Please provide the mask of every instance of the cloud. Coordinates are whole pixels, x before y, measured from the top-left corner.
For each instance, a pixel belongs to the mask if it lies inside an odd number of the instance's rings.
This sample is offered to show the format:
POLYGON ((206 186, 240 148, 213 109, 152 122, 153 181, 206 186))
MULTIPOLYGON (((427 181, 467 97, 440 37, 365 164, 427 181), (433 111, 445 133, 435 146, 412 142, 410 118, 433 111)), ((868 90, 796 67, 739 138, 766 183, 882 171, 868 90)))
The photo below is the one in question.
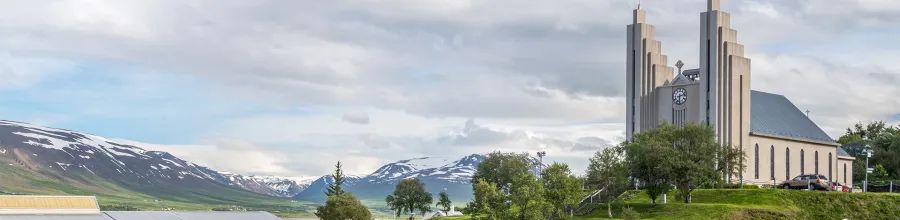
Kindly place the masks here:
MULTIPOLYGON (((8 1, 0 11, 0 86, 10 97, 28 94, 29 100, 49 106, 67 106, 63 112, 33 113, 95 126, 116 119, 116 127, 97 128, 102 131, 155 127, 138 133, 182 133, 197 146, 181 148, 184 154, 226 158, 198 160, 228 169, 287 174, 321 174, 331 169, 328 164, 338 160, 361 160, 355 171, 364 172, 383 162, 430 154, 459 154, 497 150, 526 151, 551 148, 553 155, 576 164, 587 152, 620 143, 624 128, 624 30, 637 3, 630 1, 539 0, 484 0, 290 1, 144 0, 46 1, 8 1), (244 151, 263 162, 244 168, 231 164, 244 151), (191 119, 196 126, 139 122, 135 117, 154 122, 191 119), (41 83, 49 81, 72 82, 64 88, 41 83), (99 74, 118 77, 94 77, 99 74)), ((723 10, 732 13, 732 24, 753 63, 752 89, 785 95, 835 138, 856 121, 898 120, 900 65, 894 60, 900 47, 889 43, 900 37, 900 1, 870 0, 723 0, 723 10)), ((698 66, 699 13, 706 8, 703 0, 644 1, 644 6, 671 63, 682 59, 690 69, 698 66)), ((13 106, 1 110, 10 115, 31 115, 34 109, 13 106)), ((148 142, 173 135, 141 139, 148 142)))
POLYGON ((347 112, 343 114, 342 119, 347 122, 358 124, 369 124, 369 116, 364 112, 353 111, 351 112, 347 112))

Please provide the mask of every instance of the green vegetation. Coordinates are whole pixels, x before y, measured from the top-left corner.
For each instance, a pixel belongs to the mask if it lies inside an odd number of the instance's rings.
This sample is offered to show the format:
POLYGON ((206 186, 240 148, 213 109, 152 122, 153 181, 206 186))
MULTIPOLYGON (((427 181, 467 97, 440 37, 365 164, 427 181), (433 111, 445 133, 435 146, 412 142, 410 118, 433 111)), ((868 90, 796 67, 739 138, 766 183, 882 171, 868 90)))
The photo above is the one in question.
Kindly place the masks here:
POLYGON ((64 175, 53 170, 33 170, 18 166, 0 165, 0 173, 3 177, 0 181, 0 194, 27 195, 75 195, 96 196, 100 204, 101 210, 167 210, 206 211, 226 207, 231 210, 256 211, 267 211, 282 217, 307 217, 312 215, 307 212, 313 208, 308 203, 293 201, 288 199, 266 196, 228 187, 221 187, 217 190, 209 189, 197 189, 193 191, 149 191, 145 189, 129 188, 124 184, 117 184, 109 180, 104 180, 90 173, 70 171, 64 175))
POLYGON ((451 200, 449 199, 449 195, 445 192, 441 192, 439 195, 439 200, 436 204, 437 207, 441 207, 442 208, 441 210, 445 212, 446 212, 450 211, 452 204, 451 200))
MULTIPOLYGON (((848 145, 844 149, 852 156, 856 157, 853 167, 853 174, 863 174, 865 171, 866 154, 864 152, 865 146, 869 146, 875 152, 869 162, 870 167, 875 168, 876 172, 869 176, 869 181, 883 181, 896 180, 900 179, 900 126, 896 126, 888 125, 881 121, 876 121, 865 125, 858 123, 851 128, 847 128, 845 134, 840 137, 837 142, 843 145, 848 145)), ((862 183, 864 179, 864 175, 853 175, 853 182, 862 183)))
POLYGON ((656 201, 658 195, 668 192, 671 185, 675 185, 679 190, 681 199, 686 203, 691 203, 691 192, 705 183, 714 182, 720 182, 719 186, 724 184, 723 180, 740 173, 745 168, 739 164, 743 154, 738 148, 719 145, 714 138, 715 134, 711 126, 689 123, 681 127, 677 127, 664 122, 655 129, 636 134, 633 141, 624 145, 626 153, 625 159, 628 169, 633 176, 641 181, 652 201, 656 201))
POLYGON ((333 175, 334 183, 330 184, 329 185, 325 193, 328 197, 325 205, 323 206, 316 207, 315 216, 324 220, 368 220, 372 218, 372 214, 369 209, 350 193, 342 190, 341 185, 344 183, 341 162, 338 162, 335 167, 335 171, 333 175))
POLYGON ((474 200, 467 204, 462 212, 485 219, 545 219, 550 216, 555 216, 560 219, 568 219, 570 213, 563 213, 565 207, 574 207, 584 193, 581 189, 580 180, 573 175, 567 165, 555 163, 541 172, 541 178, 537 178, 531 170, 531 164, 527 154, 520 154, 495 152, 488 155, 478 168, 473 177, 473 184, 474 200))
MULTIPOLYGON (((900 214, 900 195, 875 193, 850 193, 792 190, 760 189, 700 189, 694 191, 692 203, 681 203, 653 204, 647 194, 641 191, 629 191, 620 196, 622 203, 613 204, 613 219, 628 219, 623 208, 629 207, 635 212, 639 214, 640 219, 845 219, 897 219, 900 214)), ((609 219, 605 210, 599 209, 585 216, 576 216, 576 219, 609 219)), ((456 219, 471 219, 467 216, 451 218, 437 218, 437 220, 456 219)), ((678 196, 673 192, 666 195, 673 198, 678 196)), ((592 204, 601 207, 607 204, 592 204)))
POLYGON ((433 201, 432 195, 425 191, 425 185, 418 178, 413 178, 411 179, 403 179, 397 184, 395 190, 392 195, 388 195, 385 200, 389 208, 396 213, 395 217, 399 217, 403 213, 414 213, 418 211, 422 216, 427 212, 431 211, 431 204, 433 201))

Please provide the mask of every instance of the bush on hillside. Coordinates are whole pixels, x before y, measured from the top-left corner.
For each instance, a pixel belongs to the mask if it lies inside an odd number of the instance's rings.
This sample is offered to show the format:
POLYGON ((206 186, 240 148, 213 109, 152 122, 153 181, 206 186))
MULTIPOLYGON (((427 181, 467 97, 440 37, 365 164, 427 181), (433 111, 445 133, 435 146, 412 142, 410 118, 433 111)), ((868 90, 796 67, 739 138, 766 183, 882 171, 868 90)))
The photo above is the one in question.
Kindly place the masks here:
POLYGON ((628 220, 636 220, 640 218, 640 214, 631 207, 629 206, 625 206, 627 207, 623 207, 622 211, 622 215, 623 219, 628 220))

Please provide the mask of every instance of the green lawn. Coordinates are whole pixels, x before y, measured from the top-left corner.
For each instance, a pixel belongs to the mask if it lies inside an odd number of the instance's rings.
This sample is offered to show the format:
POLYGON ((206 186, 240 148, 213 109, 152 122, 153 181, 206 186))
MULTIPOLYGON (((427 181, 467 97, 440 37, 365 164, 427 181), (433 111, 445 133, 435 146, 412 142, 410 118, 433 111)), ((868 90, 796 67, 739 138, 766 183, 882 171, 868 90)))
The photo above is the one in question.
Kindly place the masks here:
MULTIPOLYGON (((618 204, 614 204, 612 209, 614 218, 622 218, 622 207, 627 206, 640 213, 641 219, 844 219, 900 219, 900 195, 869 193, 870 194, 789 190, 761 189, 709 189, 707 190, 696 190, 693 194, 693 203, 687 204, 683 203, 675 196, 674 192, 667 195, 669 204, 652 204, 648 196, 642 191, 630 191, 631 197, 618 204)), ((606 204, 596 204, 600 207, 588 215, 576 217, 576 219, 607 219, 607 213, 606 204)), ((438 220, 455 219, 469 219, 466 217, 440 218, 438 220)))

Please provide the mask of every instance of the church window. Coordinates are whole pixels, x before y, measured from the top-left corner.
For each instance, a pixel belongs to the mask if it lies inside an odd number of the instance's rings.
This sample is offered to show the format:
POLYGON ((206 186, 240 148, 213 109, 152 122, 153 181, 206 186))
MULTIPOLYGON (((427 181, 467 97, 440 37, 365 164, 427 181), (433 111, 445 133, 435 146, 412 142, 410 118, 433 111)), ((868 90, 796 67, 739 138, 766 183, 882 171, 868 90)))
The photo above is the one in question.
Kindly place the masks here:
POLYGON ((829 153, 828 158, 828 178, 830 178, 834 179, 832 175, 833 174, 832 171, 832 153, 829 153))
POLYGON ((819 171, 819 156, 818 151, 815 151, 814 156, 814 169, 815 173, 813 174, 820 174, 819 171))
POLYGON ((754 158, 754 164, 755 170, 754 168, 755 174, 754 172, 755 179, 759 179, 759 148, 758 144, 755 145, 754 158))
POLYGON ((846 162, 843 166, 843 180, 846 185, 847 182, 847 166, 846 162))
POLYGON ((801 149, 800 154, 800 175, 804 175, 805 173, 805 158, 804 160, 805 154, 803 149, 801 149))
POLYGON ((784 179, 791 179, 790 174, 790 149, 788 148, 786 148, 785 155, 785 164, 786 162, 785 172, 786 178, 784 179))
POLYGON ((774 162, 775 158, 774 152, 775 152, 774 146, 773 144, 770 148, 770 178, 773 180, 775 180, 774 162))

